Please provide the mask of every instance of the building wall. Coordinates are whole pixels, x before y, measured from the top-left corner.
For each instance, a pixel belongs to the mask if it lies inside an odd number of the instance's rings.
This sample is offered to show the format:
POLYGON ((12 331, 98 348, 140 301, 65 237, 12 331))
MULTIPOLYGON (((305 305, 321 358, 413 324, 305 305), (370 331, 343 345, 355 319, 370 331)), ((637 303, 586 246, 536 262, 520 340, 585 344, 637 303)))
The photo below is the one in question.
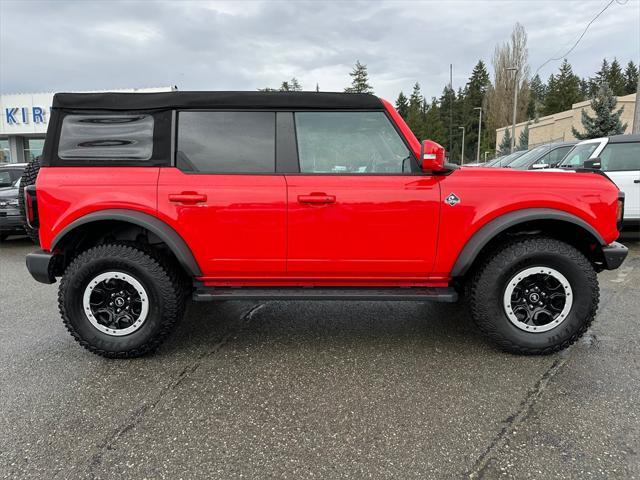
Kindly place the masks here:
MULTIPOLYGON (((516 146, 518 141, 520 133, 529 122, 529 145, 531 146, 558 141, 570 141, 576 139, 572 133, 572 127, 574 127, 580 132, 584 131, 581 120, 581 114, 582 110, 586 110, 588 114, 593 115, 593 111, 590 106, 590 101, 585 101, 573 104, 572 109, 547 116, 528 122, 524 122, 516 124, 516 146)), ((636 98, 636 94, 631 94, 625 96, 617 97, 617 105, 616 109, 623 108, 623 112, 621 118, 622 123, 627 125, 624 133, 631 133, 636 98)), ((505 133, 505 129, 511 129, 511 125, 496 129, 496 145, 500 145, 505 133)))

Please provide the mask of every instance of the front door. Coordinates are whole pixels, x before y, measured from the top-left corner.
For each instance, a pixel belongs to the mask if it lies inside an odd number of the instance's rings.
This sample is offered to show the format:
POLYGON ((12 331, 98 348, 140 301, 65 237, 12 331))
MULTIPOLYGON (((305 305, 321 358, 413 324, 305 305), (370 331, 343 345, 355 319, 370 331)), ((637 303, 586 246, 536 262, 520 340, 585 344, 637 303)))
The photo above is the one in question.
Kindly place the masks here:
POLYGON ((347 284, 382 284, 399 281, 421 281, 432 271, 435 254, 439 215, 439 201, 440 195, 438 177, 423 175, 417 167, 416 160, 387 117, 384 112, 300 112, 295 114, 300 173, 286 176, 288 195, 287 273, 289 277, 317 279, 347 284))
POLYGON ((640 220, 640 143, 636 142, 614 143, 609 142, 600 154, 601 164, 601 169, 615 182, 619 189, 625 193, 625 206, 624 221, 630 221, 631 220, 636 221, 640 220))
POLYGON ((275 174, 275 112, 197 112, 178 112, 178 128, 175 167, 161 168, 158 185, 158 209, 160 217, 172 226, 185 240, 193 252, 205 278, 214 281, 250 280, 284 275, 286 266, 286 185, 284 176, 275 174))

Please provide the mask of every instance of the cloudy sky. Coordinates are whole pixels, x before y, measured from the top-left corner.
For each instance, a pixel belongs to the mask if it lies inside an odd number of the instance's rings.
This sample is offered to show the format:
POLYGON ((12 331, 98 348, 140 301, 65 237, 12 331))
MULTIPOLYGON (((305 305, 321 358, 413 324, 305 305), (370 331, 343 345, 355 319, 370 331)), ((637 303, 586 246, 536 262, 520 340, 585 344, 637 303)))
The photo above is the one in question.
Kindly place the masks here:
MULTIPOLYGON (((342 91, 349 81, 348 73, 357 59, 366 64, 376 93, 393 100, 401 89, 407 92, 419 80, 426 96, 439 95, 448 79, 450 62, 454 67, 454 88, 464 84, 478 58, 489 62, 496 43, 506 41, 515 22, 521 22, 528 31, 530 65, 532 72, 548 58, 563 53, 573 44, 591 18, 607 4, 609 0, 398 1, 158 1, 64 1, 0 0, 0 91, 4 93, 83 90, 176 85, 182 90, 251 90, 268 86, 277 87, 281 81, 295 75, 306 89, 314 89, 317 82, 324 91, 342 91)), ((578 75, 587 76, 597 71, 603 57, 617 57, 625 64, 631 59, 638 63, 640 55, 640 0, 616 0, 592 26, 569 59, 578 75)), ((557 69, 559 62, 553 62, 540 72, 544 78, 557 69)))

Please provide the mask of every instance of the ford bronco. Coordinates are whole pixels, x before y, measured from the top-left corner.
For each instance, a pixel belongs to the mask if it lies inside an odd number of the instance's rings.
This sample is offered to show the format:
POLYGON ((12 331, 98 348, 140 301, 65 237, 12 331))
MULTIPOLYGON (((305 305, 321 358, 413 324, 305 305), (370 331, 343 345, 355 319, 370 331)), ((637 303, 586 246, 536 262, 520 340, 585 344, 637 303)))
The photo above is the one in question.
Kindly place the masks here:
POLYGON ((477 327, 504 351, 526 354, 546 354, 565 348, 582 336, 593 320, 599 303, 598 271, 620 267, 628 250, 616 241, 625 198, 603 172, 585 169, 545 172, 459 167, 445 163, 445 149, 431 141, 419 142, 389 102, 369 94, 285 92, 170 92, 145 94, 56 94, 42 158, 25 172, 24 201, 28 226, 39 236, 42 250, 27 255, 26 264, 34 279, 48 284, 60 280, 59 307, 65 326, 81 345, 99 355, 120 358, 138 356, 154 350, 182 317, 186 300, 283 299, 429 301, 453 302, 464 296, 477 327))

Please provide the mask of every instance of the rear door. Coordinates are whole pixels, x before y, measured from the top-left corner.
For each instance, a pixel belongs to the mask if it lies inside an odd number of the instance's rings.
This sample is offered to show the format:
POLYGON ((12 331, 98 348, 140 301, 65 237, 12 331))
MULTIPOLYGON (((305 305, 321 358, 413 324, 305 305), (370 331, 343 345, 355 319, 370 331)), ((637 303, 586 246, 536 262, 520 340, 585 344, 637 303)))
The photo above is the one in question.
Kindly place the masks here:
POLYGON ((601 164, 601 168, 616 184, 625 194, 625 207, 624 220, 640 220, 640 142, 629 142, 627 143, 608 143, 600 154, 601 164))
POLYGON ((416 159, 383 111, 370 112, 296 112, 295 118, 300 174, 287 174, 288 194, 288 276, 294 277, 341 280, 346 284, 371 281, 378 285, 388 281, 424 279, 432 270, 435 254, 440 194, 438 177, 424 175, 418 170, 416 159))
POLYGON ((275 112, 255 111, 182 111, 177 113, 177 133, 174 166, 161 168, 158 185, 158 208, 160 216, 183 237, 193 252, 205 277, 224 281, 282 276, 285 271, 286 185, 284 176, 275 173, 275 112))

